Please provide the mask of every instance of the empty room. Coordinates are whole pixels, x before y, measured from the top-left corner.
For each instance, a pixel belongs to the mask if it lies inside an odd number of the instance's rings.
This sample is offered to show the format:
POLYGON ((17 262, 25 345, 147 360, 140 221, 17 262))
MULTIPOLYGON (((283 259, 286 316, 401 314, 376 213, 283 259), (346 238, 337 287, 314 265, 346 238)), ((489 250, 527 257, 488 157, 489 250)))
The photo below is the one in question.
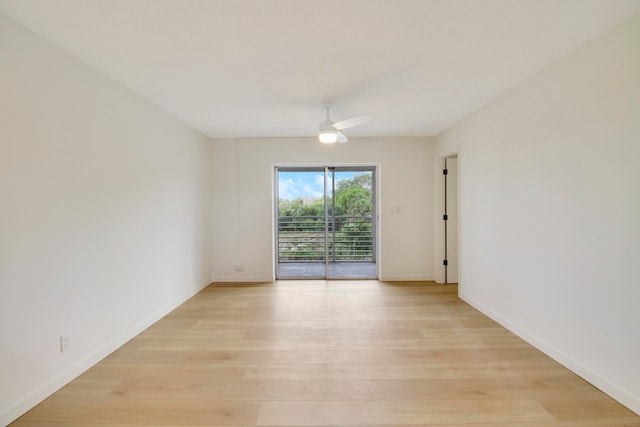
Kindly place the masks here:
POLYGON ((0 0, 0 422, 1 426, 369 426, 640 427, 640 283, 635 268, 640 257, 640 103, 640 0, 0 0))

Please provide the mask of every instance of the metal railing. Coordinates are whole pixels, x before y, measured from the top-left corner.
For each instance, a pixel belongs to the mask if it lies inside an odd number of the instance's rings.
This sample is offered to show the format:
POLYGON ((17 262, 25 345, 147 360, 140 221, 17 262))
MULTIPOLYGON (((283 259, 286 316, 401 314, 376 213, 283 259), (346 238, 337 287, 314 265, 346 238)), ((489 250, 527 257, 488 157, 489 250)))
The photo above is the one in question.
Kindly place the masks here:
POLYGON ((325 239, 328 250, 328 258, 329 262, 348 261, 373 261, 373 248, 374 244, 373 221, 371 216, 337 216, 328 218, 328 232, 325 237, 325 222, 324 217, 314 216, 280 216, 278 220, 278 262, 325 262, 325 239))

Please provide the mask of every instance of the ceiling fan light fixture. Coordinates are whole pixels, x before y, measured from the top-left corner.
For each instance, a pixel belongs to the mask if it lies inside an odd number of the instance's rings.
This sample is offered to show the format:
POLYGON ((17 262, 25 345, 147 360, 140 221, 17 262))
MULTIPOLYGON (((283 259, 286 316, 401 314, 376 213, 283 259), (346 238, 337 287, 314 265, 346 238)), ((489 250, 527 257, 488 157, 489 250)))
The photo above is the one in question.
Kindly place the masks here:
POLYGON ((338 136, 336 130, 332 129, 324 129, 320 131, 319 135, 319 139, 321 143, 334 143, 338 140, 338 136))

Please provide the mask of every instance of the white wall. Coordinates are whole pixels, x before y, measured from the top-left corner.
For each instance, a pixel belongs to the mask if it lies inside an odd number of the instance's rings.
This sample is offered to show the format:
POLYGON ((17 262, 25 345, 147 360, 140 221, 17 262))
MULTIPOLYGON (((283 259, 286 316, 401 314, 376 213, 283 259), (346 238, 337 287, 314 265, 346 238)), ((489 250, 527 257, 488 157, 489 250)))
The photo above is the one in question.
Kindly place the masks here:
POLYGON ((282 165, 350 165, 359 164, 378 165, 380 217, 379 243, 381 250, 379 260, 382 280, 430 280, 434 279, 433 250, 434 197, 433 146, 431 139, 353 139, 346 144, 324 145, 315 138, 302 139, 257 139, 219 140, 214 142, 213 157, 214 183, 213 196, 216 201, 214 208, 214 238, 213 259, 214 277, 216 281, 271 281, 274 275, 273 254, 273 165, 282 165), (244 263, 244 270, 239 272, 234 269, 236 263, 244 263), (399 207, 400 213, 392 213, 392 207, 399 207))
POLYGON ((9 422, 210 282, 210 141, 105 77, 0 14, 0 343, 0 424, 9 422), (59 350, 59 335, 70 331, 73 348, 62 355, 59 350))
POLYGON ((460 148, 461 296, 640 414, 640 283, 637 267, 640 250, 640 64, 640 16, 636 16, 611 32, 591 42, 455 126, 437 138, 437 157, 460 148))

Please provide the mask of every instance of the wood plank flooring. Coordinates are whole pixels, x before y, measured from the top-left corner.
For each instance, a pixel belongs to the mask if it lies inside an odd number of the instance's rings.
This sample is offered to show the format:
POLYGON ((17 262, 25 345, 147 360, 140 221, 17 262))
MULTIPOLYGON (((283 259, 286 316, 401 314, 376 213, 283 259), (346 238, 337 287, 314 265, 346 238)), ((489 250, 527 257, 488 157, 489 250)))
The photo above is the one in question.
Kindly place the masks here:
POLYGON ((375 281, 284 281, 264 284, 218 284, 210 286, 13 423, 11 427, 73 426, 262 426, 400 426, 605 427, 640 426, 639 417, 457 298, 457 286, 428 283, 386 283, 375 281))

